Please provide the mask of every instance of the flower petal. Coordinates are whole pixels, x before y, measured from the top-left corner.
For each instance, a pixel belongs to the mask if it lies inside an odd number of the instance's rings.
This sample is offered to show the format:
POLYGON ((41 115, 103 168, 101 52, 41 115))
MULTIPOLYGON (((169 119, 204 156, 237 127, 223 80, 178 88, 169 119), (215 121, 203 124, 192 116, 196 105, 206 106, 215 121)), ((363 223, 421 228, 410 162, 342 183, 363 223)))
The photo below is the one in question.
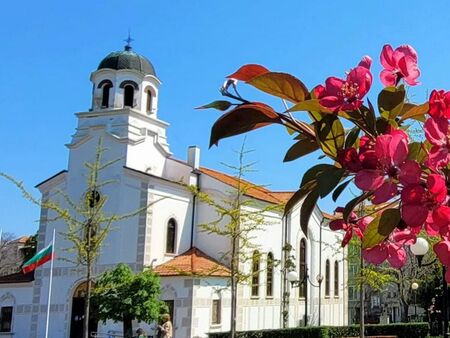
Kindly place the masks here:
POLYGON ((428 216, 428 210, 425 206, 421 205, 411 204, 403 204, 401 208, 401 210, 402 218, 407 225, 411 227, 418 227, 422 226, 425 222, 428 216))
POLYGON ((389 181, 385 181, 379 188, 375 190, 374 194, 374 198, 372 199, 372 203, 376 204, 380 204, 385 202, 396 196, 398 192, 397 186, 398 185, 389 181))
POLYGON ((386 86, 395 86, 397 78, 397 76, 393 71, 384 69, 386 70, 381 71, 380 75, 380 79, 382 83, 386 86))
POLYGON ((367 169, 363 169, 356 174, 355 179, 355 185, 360 189, 364 191, 373 191, 378 188, 382 185, 384 181, 384 177, 381 173, 380 171, 376 170, 367 169))
POLYGON ((392 160, 393 164, 397 165, 398 166, 399 165, 405 161, 408 155, 408 145, 407 140, 408 139, 404 138, 403 133, 396 133, 392 135, 392 140, 390 144, 389 145, 389 155, 392 160))
POLYGON ((440 117, 442 118, 428 118, 424 124, 425 135, 427 139, 431 144, 436 145, 443 145, 446 143, 449 124, 448 119, 440 117))
POLYGON ((394 52, 392 46, 388 44, 386 44, 385 46, 384 44, 382 51, 380 55, 380 61, 383 67, 388 70, 393 70, 395 66, 395 63, 393 59, 393 54, 394 52))
POLYGON ((420 166, 416 161, 412 160, 406 160, 400 167, 399 179, 402 184, 407 185, 414 184, 418 184, 420 180, 420 176, 422 172, 420 166))
POLYGON ((349 228, 348 227, 348 226, 343 219, 338 219, 329 223, 329 227, 332 231, 336 231, 349 228))
POLYGON ((373 264, 378 265, 385 261, 387 259, 388 255, 387 248, 386 250, 386 245, 383 243, 377 245, 372 248, 363 250, 363 258, 368 262, 373 264))
POLYGON ((337 96, 345 82, 344 80, 336 77, 330 77, 326 79, 325 84, 327 95, 332 96, 337 96))
POLYGON ((372 62, 372 58, 370 56, 366 55, 362 57, 362 59, 358 65, 359 66, 364 67, 368 69, 370 69, 372 62))
POLYGON ((407 257, 406 252, 403 248, 396 245, 390 244, 387 248, 388 253, 388 257, 387 259, 391 266, 398 269, 404 266, 407 257))
POLYGON ((383 164, 385 166, 390 166, 392 162, 392 158, 390 152, 390 145, 392 142, 393 136, 388 134, 384 135, 381 135, 376 138, 375 147, 375 153, 379 162, 383 164))
POLYGON ((397 46, 396 51, 397 51, 404 54, 404 56, 409 57, 416 63, 417 63, 418 59, 417 53, 413 47, 409 45, 402 45, 398 47, 397 46))
POLYGON ((448 266, 450 266, 450 242, 445 240, 443 240, 433 245, 433 249, 439 259, 443 265, 448 266))
POLYGON ((439 227, 448 227, 450 223, 450 207, 446 206, 440 206, 436 208, 435 208, 432 214, 433 223, 439 227))
POLYGON ((425 196, 426 192, 425 188, 419 185, 410 185, 403 188, 401 195, 401 199, 403 204, 416 204, 420 205, 422 202, 425 196))
POLYGON ((343 103, 343 99, 336 96, 326 96, 319 100, 320 105, 333 111, 334 112, 335 112, 339 111, 343 103))
POLYGON ((427 179, 427 186, 429 191, 433 196, 435 201, 440 202, 438 203, 444 202, 447 196, 447 191, 446 182, 444 177, 438 174, 430 174, 427 179))

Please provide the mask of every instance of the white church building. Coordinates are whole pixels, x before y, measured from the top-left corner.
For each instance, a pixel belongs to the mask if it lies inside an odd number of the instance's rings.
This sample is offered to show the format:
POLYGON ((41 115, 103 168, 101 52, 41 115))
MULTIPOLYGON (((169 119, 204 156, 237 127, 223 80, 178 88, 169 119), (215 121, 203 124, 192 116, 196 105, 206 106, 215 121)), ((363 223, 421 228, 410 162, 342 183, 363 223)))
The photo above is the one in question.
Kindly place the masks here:
MULTIPOLYGON (((67 147, 70 153, 67 168, 37 185, 43 197, 65 205, 60 190, 77 202, 86 192, 85 162, 93 162, 100 137, 106 149, 104 160, 121 159, 101 174, 115 182, 99 190, 109 198, 104 210, 108 213, 124 214, 158 201, 145 212, 116 224, 107 237, 94 269, 95 276, 121 262, 128 264, 135 272, 152 267, 161 277, 162 299, 168 303, 173 319, 175 338, 207 337, 207 332, 229 331, 230 306, 229 271, 225 262, 221 261, 222 253, 229 250, 230 242, 224 238, 203 232, 198 225, 215 220, 217 215, 212 208, 198 201, 185 185, 190 184, 218 199, 224 199, 237 182, 236 178, 223 172, 202 167, 199 147, 188 147, 186 161, 173 156, 166 133, 169 125, 158 112, 158 94, 161 84, 150 61, 134 52, 128 44, 124 50, 108 54, 90 76, 93 85, 92 106, 88 111, 76 114, 78 125, 67 147), (213 266, 221 267, 205 277, 204 271, 213 266)), ((237 330, 247 330, 302 326, 307 311, 307 325, 347 325, 347 267, 344 250, 340 245, 341 235, 329 230, 323 213, 316 206, 305 234, 300 227, 300 202, 285 218, 282 212, 266 212, 267 227, 253 234, 258 253, 258 274, 247 284, 238 286, 237 330), (307 290, 286 281, 283 246, 292 244, 297 273, 301 276, 308 270, 307 290), (283 320, 283 309, 288 313, 283 320)), ((17 274, 0 277, 0 337, 43 338, 45 329, 50 267, 48 262, 29 275, 17 274)), ((81 338, 84 300, 83 270, 67 261, 57 258, 54 262, 49 328, 51 338, 81 338)), ((47 222, 50 213, 43 208, 38 233, 38 251, 51 242, 54 227, 57 232, 55 250, 56 258, 68 255, 63 249, 69 245, 60 234, 66 230, 66 224, 61 221, 47 222)), ((285 203, 292 194, 256 187, 248 190, 246 197, 255 200, 260 206, 285 203)), ((122 323, 99 323, 93 317, 90 324, 91 331, 104 338, 115 333, 121 335, 122 323)), ((152 324, 133 322, 134 328, 143 327, 151 336, 152 324)), ((255 266, 249 262, 245 269, 250 272, 255 266)), ((204 130, 206 138, 210 130, 204 130)))

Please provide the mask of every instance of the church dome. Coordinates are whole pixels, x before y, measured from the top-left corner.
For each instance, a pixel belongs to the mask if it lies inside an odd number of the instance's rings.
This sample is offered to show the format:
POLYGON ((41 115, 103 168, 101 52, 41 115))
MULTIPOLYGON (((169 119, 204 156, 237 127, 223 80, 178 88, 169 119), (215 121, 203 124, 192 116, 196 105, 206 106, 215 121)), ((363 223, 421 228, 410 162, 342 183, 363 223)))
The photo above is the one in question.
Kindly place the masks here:
POLYGON ((117 70, 126 69, 130 69, 135 70, 145 75, 154 75, 156 76, 154 67, 149 60, 142 56, 132 51, 131 47, 127 45, 123 51, 119 51, 113 52, 107 55, 100 63, 97 69, 113 69, 117 70))

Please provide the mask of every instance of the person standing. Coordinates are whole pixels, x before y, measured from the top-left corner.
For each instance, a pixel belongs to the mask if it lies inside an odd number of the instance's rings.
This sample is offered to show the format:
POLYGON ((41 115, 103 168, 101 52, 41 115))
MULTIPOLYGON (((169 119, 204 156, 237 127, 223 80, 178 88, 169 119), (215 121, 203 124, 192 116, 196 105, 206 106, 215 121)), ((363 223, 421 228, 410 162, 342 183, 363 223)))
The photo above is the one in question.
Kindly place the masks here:
POLYGON ((163 324, 158 326, 161 333, 161 338, 172 338, 173 336, 173 330, 170 315, 168 314, 163 314, 162 317, 163 324))

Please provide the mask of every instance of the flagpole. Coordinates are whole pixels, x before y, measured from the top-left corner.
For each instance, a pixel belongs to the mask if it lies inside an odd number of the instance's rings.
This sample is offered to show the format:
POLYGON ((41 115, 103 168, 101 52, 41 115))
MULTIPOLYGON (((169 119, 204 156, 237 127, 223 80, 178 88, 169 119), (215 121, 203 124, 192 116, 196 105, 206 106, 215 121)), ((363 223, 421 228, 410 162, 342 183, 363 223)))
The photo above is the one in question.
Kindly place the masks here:
MULTIPOLYGON (((50 307, 51 303, 50 304, 51 298, 52 285, 53 269, 53 260, 54 262, 53 256, 51 260, 50 270, 49 289, 48 294, 47 313, 46 317, 46 321, 45 338, 48 338, 49 324, 50 311, 50 307)), ((52 255, 54 254, 55 246, 55 229, 53 229, 52 246, 52 255)))

